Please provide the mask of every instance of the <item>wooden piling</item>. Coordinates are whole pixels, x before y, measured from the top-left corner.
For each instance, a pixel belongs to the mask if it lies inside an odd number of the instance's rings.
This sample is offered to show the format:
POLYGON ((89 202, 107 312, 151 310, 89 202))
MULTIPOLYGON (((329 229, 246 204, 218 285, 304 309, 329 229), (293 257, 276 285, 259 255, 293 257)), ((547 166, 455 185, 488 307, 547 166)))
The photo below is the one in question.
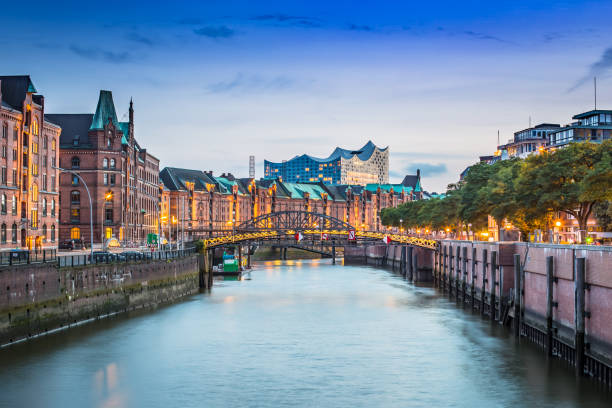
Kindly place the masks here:
POLYGON ((461 248, 459 244, 456 249, 455 275, 455 301, 459 301, 460 284, 461 280, 460 278, 461 270, 460 266, 461 260, 460 258, 461 254, 461 248))
POLYGON ((335 265, 336 263, 336 251, 335 242, 332 242, 332 264, 335 265))
POLYGON ((584 373, 585 351, 585 258, 581 257, 582 258, 576 258, 575 270, 576 274, 575 283, 575 351, 575 361, 576 375, 581 377, 584 373))
MULTIPOLYGON (((497 298, 496 293, 497 283, 496 279, 497 265, 497 257, 498 251, 491 251, 491 271, 490 276, 491 274, 490 293, 490 317, 491 321, 496 321, 496 302, 497 298)), ((501 312, 501 306, 500 309, 501 312)))
POLYGON ((408 278, 410 282, 414 281, 414 263, 413 259, 415 254, 414 253, 414 249, 411 245, 410 247, 408 247, 408 256, 407 260, 408 264, 408 278))
POLYGON ((413 281, 416 282, 419 280, 418 265, 418 258, 417 253, 413 253, 413 260, 412 258, 413 264, 413 281))
POLYGON ((486 297, 486 287, 487 257, 487 249, 483 249, 482 252, 482 277, 481 298, 480 313, 483 317, 485 313, 486 297))
POLYGON ((522 293, 521 286, 521 259, 519 254, 514 254, 514 321, 513 319, 514 333, 515 337, 520 337, 521 308, 521 297, 522 293))
POLYGON ((471 275, 470 290, 471 302, 471 306, 472 310, 474 309, 475 305, 475 290, 476 268, 476 261, 477 249, 474 247, 472 247, 472 256, 471 275))
POLYGON ((547 282, 546 297, 547 301, 546 314, 546 319, 547 347, 547 355, 552 356, 553 332, 553 291, 554 279, 553 260, 553 256, 548 256, 546 259, 546 270, 547 282))
POLYGON ((462 295, 462 306, 465 305, 466 297, 466 290, 467 268, 467 247, 464 246, 462 249, 462 269, 461 267, 462 274, 461 285, 462 291, 461 289, 462 295))
POLYGON ((442 291, 445 292, 446 288, 447 280, 446 276, 447 268, 447 247, 443 245, 442 260, 442 283, 441 281, 442 287, 442 291))

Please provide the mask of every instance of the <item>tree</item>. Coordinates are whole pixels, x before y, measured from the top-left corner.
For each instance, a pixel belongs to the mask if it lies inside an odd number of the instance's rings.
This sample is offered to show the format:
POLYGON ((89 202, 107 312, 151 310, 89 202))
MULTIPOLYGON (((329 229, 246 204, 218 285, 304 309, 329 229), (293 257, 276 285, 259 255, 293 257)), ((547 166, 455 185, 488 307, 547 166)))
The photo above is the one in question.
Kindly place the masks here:
POLYGON ((604 201, 610 192, 599 187, 599 183, 611 182, 606 180, 609 163, 601 165, 602 158, 610 154, 611 143, 596 144, 589 142, 570 143, 567 147, 548 153, 529 156, 525 161, 525 165, 517 181, 518 185, 518 196, 524 206, 531 209, 532 213, 543 217, 547 211, 561 211, 574 217, 578 221, 580 232, 580 241, 584 242, 586 237, 584 233, 587 227, 587 221, 593 210, 594 205, 598 202, 604 201))

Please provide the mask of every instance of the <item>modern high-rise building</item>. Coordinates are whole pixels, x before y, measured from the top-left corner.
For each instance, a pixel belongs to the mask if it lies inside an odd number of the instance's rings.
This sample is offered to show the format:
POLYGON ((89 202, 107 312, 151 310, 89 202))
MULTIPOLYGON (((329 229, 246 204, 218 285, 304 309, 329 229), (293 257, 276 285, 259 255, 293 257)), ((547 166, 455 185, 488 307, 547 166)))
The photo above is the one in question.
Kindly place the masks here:
POLYGON ((304 154, 279 163, 265 160, 264 165, 264 179, 280 179, 286 182, 294 183, 301 182, 319 182, 332 185, 344 184, 351 185, 363 185, 375 183, 382 184, 387 184, 389 180, 389 148, 380 148, 369 141, 361 149, 349 150, 338 147, 326 158, 319 158, 304 154))

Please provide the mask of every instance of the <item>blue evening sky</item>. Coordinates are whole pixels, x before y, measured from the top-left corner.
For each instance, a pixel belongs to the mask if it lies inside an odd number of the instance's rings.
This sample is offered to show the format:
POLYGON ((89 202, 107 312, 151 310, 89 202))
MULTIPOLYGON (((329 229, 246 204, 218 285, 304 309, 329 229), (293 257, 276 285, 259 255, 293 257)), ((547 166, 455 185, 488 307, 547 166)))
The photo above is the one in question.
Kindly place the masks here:
POLYGON ((572 115, 593 108, 592 76, 598 76, 598 107, 612 109, 612 24, 612 1, 426 1, 310 1, 118 2, 4 2, 0 26, 0 72, 5 75, 30 74, 40 93, 45 94, 48 113, 94 112, 99 89, 112 89, 119 116, 126 118, 129 98, 134 97, 137 141, 162 160, 162 165, 231 172, 242 177, 248 176, 248 155, 256 155, 258 177, 263 175, 263 158, 278 161, 303 153, 326 157, 336 146, 358 148, 368 140, 391 149, 391 181, 399 181, 403 175, 420 166, 427 190, 442 191, 448 183, 456 181, 461 170, 495 148, 499 129, 502 143, 531 122, 569 123, 572 115))

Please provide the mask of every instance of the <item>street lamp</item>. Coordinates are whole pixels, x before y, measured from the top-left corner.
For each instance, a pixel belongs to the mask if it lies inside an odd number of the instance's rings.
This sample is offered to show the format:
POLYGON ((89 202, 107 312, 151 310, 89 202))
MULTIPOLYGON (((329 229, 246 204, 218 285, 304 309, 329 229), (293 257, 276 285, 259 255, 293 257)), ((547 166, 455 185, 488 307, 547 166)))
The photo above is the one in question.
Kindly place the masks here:
POLYGON ((403 232, 403 219, 400 218, 400 234, 404 233, 403 232))
POLYGON ((93 217, 92 202, 90 193, 87 185, 83 178, 76 172, 71 170, 65 169, 58 167, 52 166, 52 168, 60 171, 61 172, 65 172, 70 173, 76 176, 83 184, 86 190, 88 197, 89 201, 90 213, 90 240, 91 260, 93 263, 93 255, 94 251, 93 246, 93 217))

